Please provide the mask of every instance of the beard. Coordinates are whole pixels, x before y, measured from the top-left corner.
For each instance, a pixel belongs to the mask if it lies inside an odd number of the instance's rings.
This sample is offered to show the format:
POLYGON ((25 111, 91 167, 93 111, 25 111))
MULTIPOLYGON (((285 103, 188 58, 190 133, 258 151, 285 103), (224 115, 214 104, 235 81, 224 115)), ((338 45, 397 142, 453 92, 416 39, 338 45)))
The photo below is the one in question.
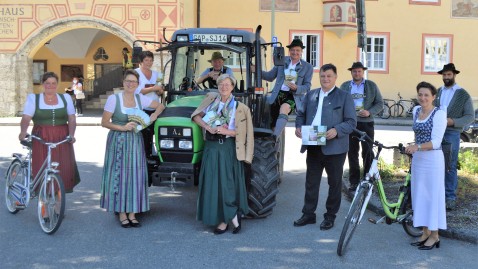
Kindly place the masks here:
POLYGON ((455 79, 453 78, 449 79, 443 79, 444 85, 447 87, 453 86, 455 83, 455 79))

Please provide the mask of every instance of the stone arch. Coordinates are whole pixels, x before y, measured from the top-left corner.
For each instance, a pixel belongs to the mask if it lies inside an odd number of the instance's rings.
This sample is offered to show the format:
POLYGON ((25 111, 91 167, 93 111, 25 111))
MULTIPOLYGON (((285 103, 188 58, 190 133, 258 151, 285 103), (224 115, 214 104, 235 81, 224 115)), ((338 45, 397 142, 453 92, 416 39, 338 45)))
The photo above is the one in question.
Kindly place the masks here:
POLYGON ((41 26, 29 37, 21 44, 16 53, 11 55, 11 70, 15 70, 15 72, 11 72, 5 77, 6 81, 10 81, 10 88, 15 89, 15 94, 11 93, 4 96, 5 102, 10 102, 10 106, 0 110, 0 116, 10 116, 21 113, 23 103, 25 102, 27 94, 32 91, 33 80, 31 72, 33 61, 33 57, 45 42, 54 37, 64 32, 82 28, 94 28, 105 31, 114 35, 131 45, 136 38, 132 34, 120 26, 111 22, 92 17, 76 17, 72 18, 68 18, 55 20, 41 26))

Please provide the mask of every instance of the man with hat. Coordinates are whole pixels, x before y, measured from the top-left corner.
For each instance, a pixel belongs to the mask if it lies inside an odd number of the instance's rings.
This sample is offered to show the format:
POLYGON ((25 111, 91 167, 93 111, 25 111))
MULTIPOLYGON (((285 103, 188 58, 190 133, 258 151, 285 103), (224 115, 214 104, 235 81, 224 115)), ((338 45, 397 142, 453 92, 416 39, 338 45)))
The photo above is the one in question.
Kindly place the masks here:
MULTIPOLYGON (((364 78, 364 71, 368 69, 360 62, 354 62, 348 70, 351 71, 352 79, 343 83, 340 87, 341 89, 351 93, 354 101, 357 118, 357 129, 361 131, 366 132, 368 136, 374 139, 374 115, 383 110, 383 100, 378 86, 372 81, 364 78)), ((359 156, 360 142, 354 134, 351 134, 349 138, 349 149, 348 153, 349 171, 349 180, 350 184, 349 191, 355 191, 361 178, 360 171, 359 156)), ((373 152, 370 148, 367 142, 361 142, 362 156, 364 171, 364 177, 370 168, 373 158, 373 152)))
POLYGON ((465 126, 474 121, 474 111, 471 97, 466 90, 459 86, 455 81, 456 75, 460 73, 460 71, 456 69, 453 63, 445 64, 442 70, 438 71, 438 74, 441 74, 444 84, 445 85, 438 89, 437 97, 434 102, 434 105, 447 112, 447 127, 443 138, 448 142, 452 144, 452 153, 449 170, 445 171, 445 186, 446 206, 447 210, 453 210, 456 206, 456 191, 458 183, 457 172, 457 165, 460 142, 460 133, 465 126))
POLYGON ((207 81, 208 83, 209 88, 218 88, 217 83, 217 79, 220 75, 224 74, 228 74, 233 77, 233 73, 231 68, 224 66, 224 62, 225 60, 222 55, 221 52, 217 51, 213 53, 211 59, 207 61, 211 63, 212 67, 206 69, 200 76, 197 80, 196 82, 199 84, 207 81))
POLYGON ((124 70, 133 68, 132 58, 132 54, 129 51, 127 47, 125 47, 122 49, 123 61, 122 65, 123 67, 123 73, 124 71, 124 70))
POLYGON ((262 78, 271 82, 275 79, 277 79, 271 94, 266 101, 271 105, 271 124, 274 129, 274 135, 279 138, 288 121, 288 115, 295 109, 300 109, 305 95, 310 90, 313 68, 311 64, 301 59, 302 52, 305 47, 300 39, 295 39, 287 47, 289 50, 289 56, 284 57, 285 61, 284 66, 275 66, 269 71, 262 71, 262 78))

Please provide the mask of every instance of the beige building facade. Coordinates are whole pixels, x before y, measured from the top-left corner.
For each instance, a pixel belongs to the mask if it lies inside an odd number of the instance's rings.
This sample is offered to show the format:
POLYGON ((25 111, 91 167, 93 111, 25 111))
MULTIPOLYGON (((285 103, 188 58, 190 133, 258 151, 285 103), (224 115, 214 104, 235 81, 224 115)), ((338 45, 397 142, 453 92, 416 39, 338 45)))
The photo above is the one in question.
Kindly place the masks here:
MULTIPOLYGON (((20 114, 27 93, 42 91, 38 79, 42 71, 52 71, 60 75, 59 93, 71 84, 70 77, 74 72, 81 72, 85 79, 85 87, 93 93, 103 81, 108 81, 107 73, 122 65, 122 48, 131 50, 134 40, 160 41, 165 27, 167 40, 176 29, 191 27, 214 27, 244 29, 253 31, 259 24, 263 26, 262 36, 270 43, 273 36, 284 46, 290 43, 293 38, 301 38, 306 46, 302 57, 314 66, 313 88, 319 87, 318 67, 326 63, 334 63, 338 68, 338 85, 351 78, 348 67, 365 56, 369 68, 368 77, 379 85, 385 98, 396 99, 398 91, 405 98, 415 97, 415 85, 421 81, 427 81, 437 86, 442 86, 441 76, 435 73, 446 63, 453 62, 461 72, 457 77, 457 83, 468 91, 474 98, 478 97, 478 91, 474 84, 478 50, 472 49, 478 41, 478 36, 473 34, 478 28, 478 0, 366 0, 366 16, 367 44, 365 55, 357 47, 357 18, 354 0, 181 0, 138 0, 133 2, 120 0, 53 0, 19 1, 1 0, 0 5, 0 116, 11 116, 20 114)), ((158 45, 139 43, 145 49, 154 51, 158 45)), ((269 59, 267 68, 273 68, 269 59)), ((267 50, 270 59, 271 50, 267 50)))

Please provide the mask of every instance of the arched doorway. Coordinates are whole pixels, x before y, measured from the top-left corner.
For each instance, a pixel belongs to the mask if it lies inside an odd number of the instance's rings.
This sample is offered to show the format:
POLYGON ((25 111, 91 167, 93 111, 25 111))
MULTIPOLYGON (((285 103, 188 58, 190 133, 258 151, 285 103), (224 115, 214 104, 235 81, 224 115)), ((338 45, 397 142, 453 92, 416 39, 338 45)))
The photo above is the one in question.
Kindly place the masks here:
POLYGON ((15 69, 14 80, 16 96, 12 100, 16 105, 16 114, 20 113, 27 94, 40 89, 40 85, 34 85, 33 68, 35 62, 35 68, 46 61, 45 71, 52 71, 63 77, 60 82, 58 92, 63 92, 63 88, 67 87, 72 82, 67 80, 69 76, 64 76, 69 67, 75 66, 74 62, 79 62, 78 66, 82 66, 85 78, 90 81, 90 91, 95 86, 92 81, 99 74, 103 75, 114 69, 107 67, 121 65, 121 51, 123 47, 130 47, 135 38, 132 34, 115 24, 92 17, 79 17, 81 18, 56 20, 45 25, 29 38, 22 43, 15 56, 15 69), (81 40, 81 36, 88 37, 88 40, 81 40), (71 52, 72 48, 82 51, 71 52), (68 44, 68 36, 72 43, 68 44), (82 44, 72 44, 78 41, 82 44))

